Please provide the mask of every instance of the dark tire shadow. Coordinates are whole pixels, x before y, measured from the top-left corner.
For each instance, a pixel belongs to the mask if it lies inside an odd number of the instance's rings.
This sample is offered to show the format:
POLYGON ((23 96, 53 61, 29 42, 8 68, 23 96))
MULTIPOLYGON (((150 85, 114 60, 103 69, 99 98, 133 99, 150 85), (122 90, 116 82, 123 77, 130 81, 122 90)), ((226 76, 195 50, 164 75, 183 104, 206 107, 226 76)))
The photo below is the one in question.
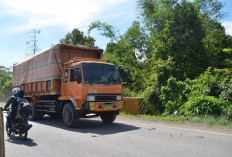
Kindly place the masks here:
POLYGON ((29 138, 25 139, 27 140, 22 140, 18 137, 20 136, 9 135, 8 134, 5 138, 7 142, 13 143, 19 145, 24 145, 29 147, 33 147, 39 145, 33 141, 35 140, 33 140, 29 138))
POLYGON ((56 127, 62 129, 75 132, 84 133, 90 133, 102 135, 106 135, 113 134, 130 131, 137 130, 141 128, 135 126, 121 123, 115 122, 111 124, 105 124, 100 120, 96 118, 97 119, 80 119, 80 121, 78 123, 78 127, 74 128, 67 128, 64 123, 62 119, 58 119, 50 118, 49 116, 45 116, 42 120, 38 121, 35 121, 35 123, 38 123, 43 125, 47 125, 52 127, 56 127))

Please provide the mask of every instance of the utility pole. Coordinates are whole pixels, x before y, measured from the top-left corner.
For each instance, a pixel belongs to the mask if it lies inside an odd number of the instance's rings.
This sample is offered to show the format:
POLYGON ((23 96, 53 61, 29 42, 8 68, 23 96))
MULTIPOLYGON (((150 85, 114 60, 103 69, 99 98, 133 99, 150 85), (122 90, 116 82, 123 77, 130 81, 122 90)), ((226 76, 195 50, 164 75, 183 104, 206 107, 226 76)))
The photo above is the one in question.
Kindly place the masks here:
POLYGON ((37 36, 41 31, 38 29, 32 29, 34 30, 30 30, 32 31, 27 34, 30 34, 30 38, 32 38, 32 40, 26 41, 26 43, 29 47, 28 46, 27 50, 32 50, 34 55, 35 53, 38 49, 38 43, 37 45, 38 39, 37 41, 37 36))
POLYGON ((5 157, 5 146, 4 141, 5 143, 4 138, 4 125, 3 112, 1 106, 0 108, 0 157, 5 157))

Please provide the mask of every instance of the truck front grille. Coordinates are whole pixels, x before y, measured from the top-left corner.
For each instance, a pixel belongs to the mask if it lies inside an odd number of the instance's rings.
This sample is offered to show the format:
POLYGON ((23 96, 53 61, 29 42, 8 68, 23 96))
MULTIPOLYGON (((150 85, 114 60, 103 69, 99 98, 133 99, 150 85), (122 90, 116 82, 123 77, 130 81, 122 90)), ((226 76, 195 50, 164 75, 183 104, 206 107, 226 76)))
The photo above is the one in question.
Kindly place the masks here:
POLYGON ((95 97, 95 101, 99 102, 108 101, 117 101, 117 96, 115 95, 96 95, 95 97))

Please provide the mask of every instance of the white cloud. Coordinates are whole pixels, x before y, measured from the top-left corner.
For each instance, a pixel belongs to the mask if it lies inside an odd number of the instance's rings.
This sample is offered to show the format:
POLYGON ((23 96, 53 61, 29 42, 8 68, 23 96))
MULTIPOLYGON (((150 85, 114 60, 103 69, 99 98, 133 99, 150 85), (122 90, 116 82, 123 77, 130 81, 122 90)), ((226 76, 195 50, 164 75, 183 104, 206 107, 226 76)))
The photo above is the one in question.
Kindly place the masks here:
POLYGON ((230 35, 232 35, 232 21, 225 21, 227 22, 222 22, 222 24, 225 28, 225 32, 230 35))
POLYGON ((0 16, 8 16, 15 17, 19 19, 20 23, 18 23, 14 26, 10 26, 6 28, 1 31, 7 34, 12 34, 31 29, 35 28, 39 28, 51 26, 61 27, 67 30, 70 30, 76 27, 81 27, 87 24, 86 22, 98 18, 101 12, 104 11, 104 8, 114 7, 114 5, 126 2, 129 0, 64 0, 66 1, 60 0, 18 0, 0 0, 0 11, 1 9, 0 16))

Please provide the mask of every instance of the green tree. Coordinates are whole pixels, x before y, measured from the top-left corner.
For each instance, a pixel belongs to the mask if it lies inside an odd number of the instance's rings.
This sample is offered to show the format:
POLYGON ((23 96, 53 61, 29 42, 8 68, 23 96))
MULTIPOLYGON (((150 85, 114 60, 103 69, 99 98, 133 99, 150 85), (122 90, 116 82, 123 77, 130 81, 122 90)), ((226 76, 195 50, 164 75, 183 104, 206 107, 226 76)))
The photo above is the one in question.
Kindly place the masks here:
POLYGON ((12 85, 12 73, 9 68, 3 67, 5 66, 0 66, 0 101, 4 101, 11 95, 12 85))
POLYGON ((208 56, 209 66, 216 68, 231 68, 232 66, 231 62, 232 54, 222 51, 226 48, 232 48, 232 38, 229 34, 228 36, 225 32, 225 29, 218 20, 222 19, 223 17, 227 16, 227 13, 222 12, 221 9, 222 9, 224 5, 220 2, 217 0, 195 0, 194 4, 199 11, 200 12, 199 16, 200 16, 203 22, 203 24, 205 35, 203 42, 205 50, 208 56))
POLYGON ((228 15, 227 14, 227 13, 222 12, 222 9, 224 6, 222 3, 217 0, 195 0, 194 3, 199 10, 200 10, 201 14, 202 17, 209 20, 209 19, 215 21, 219 20, 228 15))
POLYGON ((118 36, 119 34, 115 27, 113 27, 113 26, 100 21, 101 20, 97 20, 97 21, 92 22, 90 26, 89 25, 88 34, 90 34, 92 30, 97 29, 99 32, 100 30, 100 33, 101 35, 111 39, 111 42, 114 41, 118 40, 118 36))
POLYGON ((203 24, 198 14, 198 11, 191 2, 184 1, 175 5, 173 12, 169 20, 165 26, 163 35, 161 38, 163 46, 161 53, 165 53, 168 56, 172 57, 175 64, 175 68, 179 71, 179 76, 176 77, 182 79, 189 78, 194 78, 202 73, 206 69, 208 65, 207 60, 207 55, 204 49, 203 41, 205 34, 203 28, 203 24))
POLYGON ((199 15, 199 10, 195 7, 193 3, 184 0, 180 2, 175 0, 159 1, 161 0, 139 0, 139 8, 142 13, 142 17, 148 29, 150 34, 149 39, 149 46, 152 51, 152 56, 156 59, 162 58, 160 59, 167 60, 170 56, 174 63, 174 67, 178 72, 178 76, 174 77, 184 80, 187 76, 187 78, 194 78, 202 73, 207 67, 207 56, 202 42, 205 36, 203 28, 203 24, 201 19, 199 15))
POLYGON ((132 25, 123 36, 120 36, 119 40, 116 42, 111 41, 107 46, 106 50, 103 56, 103 59, 118 65, 121 78, 124 83, 125 87, 129 88, 128 92, 129 91, 133 91, 138 94, 140 91, 145 89, 147 85, 144 70, 144 66, 146 66, 143 61, 146 57, 145 53, 146 49, 146 39, 147 37, 144 30, 140 25, 139 21, 134 21, 132 25))
POLYGON ((93 37, 89 36, 85 36, 83 32, 82 32, 76 28, 70 33, 69 31, 66 35, 65 38, 60 39, 60 43, 68 44, 79 45, 84 45, 90 47, 95 47, 95 39, 93 37))
POLYGON ((224 49, 232 48, 232 36, 226 34, 225 32, 225 28, 219 22, 211 21, 210 24, 206 30, 206 35, 203 41, 206 53, 207 53, 209 62, 209 66, 216 68, 232 68, 232 62, 231 64, 232 58, 232 53, 228 51, 224 51, 224 49))

